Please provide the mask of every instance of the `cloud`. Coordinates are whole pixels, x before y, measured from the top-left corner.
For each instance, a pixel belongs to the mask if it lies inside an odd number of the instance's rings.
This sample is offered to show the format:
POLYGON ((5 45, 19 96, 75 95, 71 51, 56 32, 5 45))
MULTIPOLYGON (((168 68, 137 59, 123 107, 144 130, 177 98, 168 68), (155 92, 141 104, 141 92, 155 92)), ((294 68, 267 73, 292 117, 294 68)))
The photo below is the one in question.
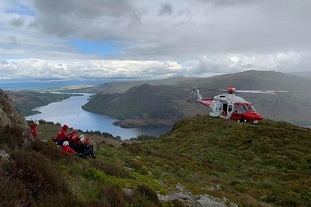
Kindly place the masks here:
POLYGON ((206 73, 233 73, 240 72, 246 70, 263 70, 265 71, 270 70, 276 71, 289 72, 293 71, 293 68, 297 68, 299 66, 301 58, 301 54, 292 52, 286 53, 278 53, 265 55, 261 55, 247 56, 239 54, 233 54, 226 56, 202 56, 199 60, 198 65, 193 68, 193 74, 203 75, 206 73))
POLYGON ((311 62, 311 27, 310 23, 311 15, 311 4, 309 0, 286 1, 280 0, 182 0, 160 1, 130 0, 53 0, 2 0, 0 4, 0 57, 10 62, 4 65, 1 62, 1 76, 9 78, 26 77, 31 78, 52 76, 58 78, 101 77, 158 77, 184 75, 195 75, 202 76, 214 73, 224 73, 237 72, 251 69, 260 70, 276 70, 280 71, 311 70, 308 66, 311 62))
POLYGON ((153 79, 180 76, 196 76, 200 77, 209 76, 217 74, 240 72, 246 70, 273 70, 287 72, 291 72, 293 68, 304 66, 307 67, 310 62, 310 58, 305 57, 293 52, 280 53, 265 55, 247 56, 239 54, 233 54, 226 56, 201 56, 198 61, 188 61, 180 63, 173 61, 164 61, 150 60, 146 61, 140 60, 104 60, 96 59, 67 61, 38 59, 8 60, 4 60, 0 61, 0 76, 3 80, 14 79, 62 79, 66 80, 77 79, 120 78, 142 78, 153 79), (299 64, 302 58, 305 61, 303 65, 299 64))
POLYGON ((11 25, 18 27, 20 27, 24 25, 25 21, 23 18, 19 17, 20 18, 13 18, 10 22, 11 25))
POLYGON ((92 39, 105 39, 110 37, 107 35, 99 36, 98 33, 107 34, 105 30, 111 27, 114 31, 114 27, 122 26, 122 20, 126 20, 128 18, 133 18, 133 10, 130 4, 125 0, 120 0, 116 1, 110 0, 92 0, 88 1, 78 0, 70 0, 66 1, 60 0, 51 1, 47 0, 34 0, 34 5, 37 12, 37 17, 33 24, 33 26, 42 30, 43 32, 55 34, 61 36, 75 35, 75 36, 92 39), (93 32, 91 34, 87 31, 93 32), (92 34, 97 34, 93 36, 92 34))
POLYGON ((168 15, 168 16, 172 14, 172 10, 173 10, 171 5, 169 4, 165 4, 161 5, 161 6, 158 12, 158 13, 160 16, 167 15, 168 15))
POLYGON ((5 80, 10 79, 42 79, 46 78, 53 79, 65 79, 104 78, 117 78, 115 77, 124 78, 137 78, 135 77, 152 78, 156 77, 158 78, 178 75, 178 71, 182 71, 183 67, 176 62, 172 61, 163 62, 159 61, 140 61, 126 60, 122 61, 116 60, 112 60, 106 61, 102 60, 74 61, 69 62, 67 61, 53 61, 41 59, 25 59, 23 60, 16 60, 10 61, 4 60, 0 61, 0 77, 5 80))

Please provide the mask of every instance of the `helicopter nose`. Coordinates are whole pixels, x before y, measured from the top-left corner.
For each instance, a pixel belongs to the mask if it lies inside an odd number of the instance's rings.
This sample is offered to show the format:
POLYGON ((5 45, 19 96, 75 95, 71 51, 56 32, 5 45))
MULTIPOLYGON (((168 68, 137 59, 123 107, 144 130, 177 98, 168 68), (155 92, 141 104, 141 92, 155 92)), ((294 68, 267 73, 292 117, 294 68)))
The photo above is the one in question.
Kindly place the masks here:
POLYGON ((246 119, 249 120, 262 120, 263 118, 261 115, 256 112, 247 112, 243 114, 246 119))

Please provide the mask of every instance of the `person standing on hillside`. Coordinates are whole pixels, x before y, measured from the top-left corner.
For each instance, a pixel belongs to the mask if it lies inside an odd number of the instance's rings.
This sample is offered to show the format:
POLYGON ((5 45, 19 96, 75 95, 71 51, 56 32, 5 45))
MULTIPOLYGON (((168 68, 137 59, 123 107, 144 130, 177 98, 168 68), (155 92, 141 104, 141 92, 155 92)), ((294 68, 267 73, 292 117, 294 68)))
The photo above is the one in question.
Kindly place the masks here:
POLYGON ((33 138, 37 138, 40 133, 38 133, 36 128, 39 124, 40 123, 36 120, 35 119, 34 124, 33 122, 30 126, 30 128, 33 138))

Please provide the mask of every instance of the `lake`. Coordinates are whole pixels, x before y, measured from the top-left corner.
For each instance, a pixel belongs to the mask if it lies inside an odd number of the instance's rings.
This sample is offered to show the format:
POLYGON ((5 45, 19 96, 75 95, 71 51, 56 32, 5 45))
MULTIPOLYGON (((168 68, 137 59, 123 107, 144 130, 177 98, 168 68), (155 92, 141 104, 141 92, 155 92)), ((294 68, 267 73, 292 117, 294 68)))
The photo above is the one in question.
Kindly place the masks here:
POLYGON ((59 123, 62 125, 66 124, 70 127, 80 129, 84 131, 88 130, 104 132, 110 133, 114 136, 120 136, 122 140, 129 139, 138 135, 147 135, 158 136, 167 132, 170 130, 170 127, 139 128, 122 128, 118 126, 113 125, 113 122, 117 121, 117 119, 103 115, 90 112, 84 110, 80 107, 87 103, 89 98, 91 94, 86 94, 86 93, 81 96, 73 96, 69 98, 59 102, 54 102, 49 104, 45 106, 38 107, 32 110, 41 112, 42 113, 24 117, 28 120, 41 120, 51 121, 55 123, 59 123))

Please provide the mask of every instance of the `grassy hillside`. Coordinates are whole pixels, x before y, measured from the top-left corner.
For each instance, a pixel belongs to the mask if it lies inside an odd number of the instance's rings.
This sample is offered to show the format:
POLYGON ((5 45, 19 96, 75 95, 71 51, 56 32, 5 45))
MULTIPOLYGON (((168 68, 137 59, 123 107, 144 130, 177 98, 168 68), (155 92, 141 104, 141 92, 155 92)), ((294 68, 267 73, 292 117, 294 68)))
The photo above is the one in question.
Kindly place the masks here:
POLYGON ((165 179, 173 183, 178 182, 183 184, 196 193, 208 193, 220 197, 224 196, 243 206, 264 206, 268 203, 277 206, 307 206, 311 205, 310 195, 311 189, 311 170, 311 148, 310 129, 304 129, 282 122, 275 122, 266 120, 257 125, 233 122, 228 125, 224 120, 201 116, 185 119, 177 123, 171 133, 154 142, 143 143, 146 158, 153 170, 165 171, 165 179), (216 186, 220 186, 220 190, 214 190, 216 186))
MULTIPOLYGON (((9 158, 0 157, 0 184, 3 190, 0 191, 0 201, 6 202, 7 206, 154 206, 185 206, 188 201, 188 196, 181 200, 159 201, 157 194, 169 196, 178 191, 177 186, 182 186, 188 195, 210 195, 220 198, 224 197, 228 206, 230 202, 249 207, 256 206, 297 206, 302 207, 311 205, 311 130, 280 122, 265 120, 257 124, 230 122, 205 116, 197 116, 179 121, 170 132, 157 139, 145 142, 135 143, 122 141, 106 142, 110 139, 97 137, 98 141, 104 141, 96 151, 97 159, 82 160, 64 153, 52 143, 38 141, 24 151, 12 148, 7 149, 9 158)), ((44 133, 57 133, 59 126, 47 124, 40 124, 38 130, 42 131, 41 138, 45 137, 44 133)), ((9 136, 14 139, 8 132, 0 134, 0 140, 5 140, 9 136)))

